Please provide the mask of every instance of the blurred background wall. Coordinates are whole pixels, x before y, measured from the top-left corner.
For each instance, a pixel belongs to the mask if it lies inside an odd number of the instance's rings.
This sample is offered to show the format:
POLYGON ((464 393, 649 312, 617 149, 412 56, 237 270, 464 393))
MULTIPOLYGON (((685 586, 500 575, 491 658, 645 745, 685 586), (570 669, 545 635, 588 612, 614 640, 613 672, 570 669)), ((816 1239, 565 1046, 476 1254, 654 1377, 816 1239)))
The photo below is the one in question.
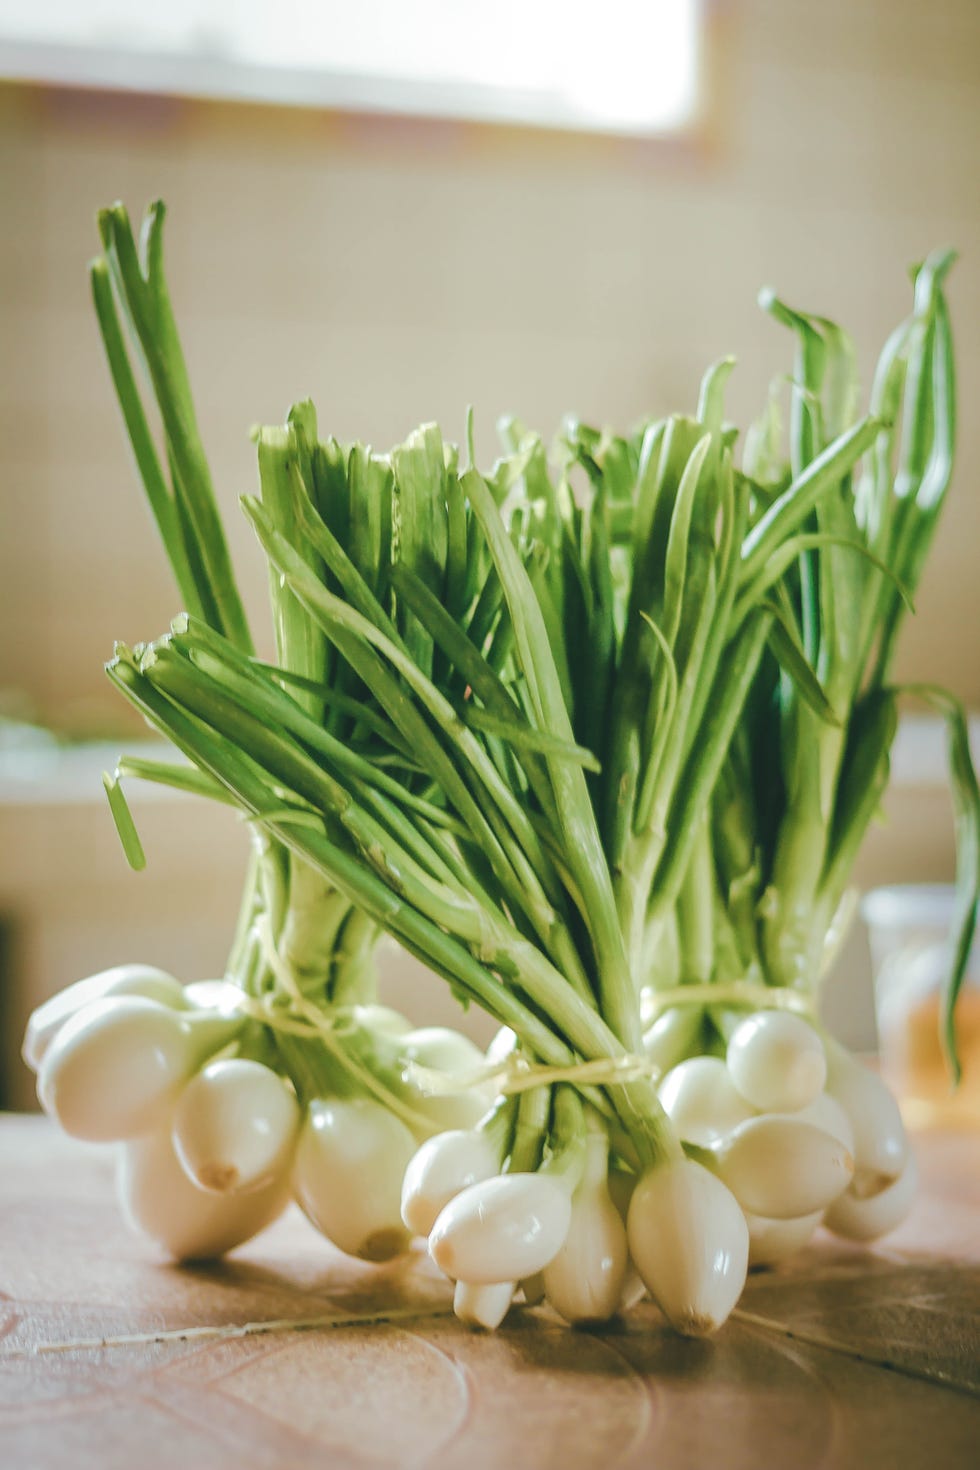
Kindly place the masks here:
MULTIPOLYGON (((295 397, 313 396, 323 430, 386 447, 423 419, 438 418, 449 438, 462 435, 466 403, 476 404, 479 452, 493 456, 495 417, 509 410, 548 433, 565 410, 623 426, 642 414, 693 407, 703 367, 729 351, 740 359, 728 403, 740 423, 761 408, 769 379, 791 365, 789 338, 754 305, 761 284, 846 324, 856 338, 865 385, 880 345, 910 304, 906 267, 934 245, 953 243, 963 252, 950 286, 961 386, 961 434, 956 482, 904 645, 901 674, 944 682, 980 705, 979 546, 980 394, 980 202, 975 165, 980 126, 980 7, 975 0, 733 0, 708 6, 704 118, 692 134, 672 142, 629 141, 523 129, 0 85, 0 685, 7 703, 74 732, 134 728, 100 671, 116 637, 132 641, 163 632, 177 605, 127 454, 89 304, 85 263, 97 247, 94 209, 120 197, 136 216, 153 197, 167 200, 169 274, 205 438, 255 624, 264 628, 262 565, 234 503, 254 482, 249 424, 278 419, 295 397)), ((52 988, 115 958, 150 942, 204 970, 219 965, 239 876, 213 858, 214 886, 204 894, 196 873, 207 845, 180 822, 151 815, 150 874, 128 877, 102 808, 83 819, 59 809, 1 819, 0 905, 12 916, 26 893, 58 888, 69 914, 18 947, 33 984, 52 988)), ((950 843, 918 820, 924 878, 948 875, 950 843)), ((906 874, 911 857, 885 841, 868 881, 906 874)), ((9 1032, 19 1028, 24 1001, 13 999, 9 1032)), ((239 853, 239 832, 218 837, 239 853)))

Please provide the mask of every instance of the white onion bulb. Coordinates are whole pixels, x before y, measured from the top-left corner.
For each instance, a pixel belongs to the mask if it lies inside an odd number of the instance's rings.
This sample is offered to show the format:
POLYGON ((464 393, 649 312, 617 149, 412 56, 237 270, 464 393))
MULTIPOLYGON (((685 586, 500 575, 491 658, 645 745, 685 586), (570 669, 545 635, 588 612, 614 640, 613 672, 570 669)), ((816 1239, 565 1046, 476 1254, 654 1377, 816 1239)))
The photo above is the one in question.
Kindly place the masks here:
POLYGON ((95 1001, 68 1019, 47 1048, 38 1073, 38 1095, 43 1107, 70 1136, 97 1142, 125 1140, 154 1131, 167 1123, 181 1088, 206 1056, 235 1036, 237 1023, 194 1019, 140 996, 124 996, 95 1001))
POLYGON ((773 1219, 791 1219, 825 1209, 849 1184, 855 1167, 851 1153, 838 1138, 792 1115, 767 1115, 750 1119, 712 1146, 716 1171, 746 1210, 773 1219))
POLYGON ((189 1178, 200 1188, 222 1194, 254 1189, 287 1170, 299 1124, 299 1107, 294 1093, 286 1081, 270 1068, 252 1059, 232 1058, 213 1061, 187 1083, 179 1097, 174 1113, 172 1134, 175 1151, 189 1178))
POLYGON ((827 1064, 823 1044, 817 1032, 801 1017, 790 1012, 771 1010, 758 1012, 741 1020, 729 1040, 726 1057, 727 1067, 737 1090, 752 1107, 765 1112, 794 1112, 813 1102, 823 1089, 827 1073, 827 1064))
POLYGON ((434 1262, 449 1278, 479 1285, 522 1280, 544 1269, 560 1249, 570 1225, 571 1203, 567 1190, 546 1174, 513 1173, 488 1179, 468 1187, 447 1204, 436 1220, 429 1237, 429 1251, 434 1262))
POLYGON ((853 1128, 855 1169, 853 1190, 866 1199, 883 1190, 903 1173, 909 1152, 907 1137, 897 1104, 883 1080, 834 1042, 828 1049, 829 1070, 826 1091, 837 1101, 847 1114, 853 1128))
POLYGON ((124 1215, 132 1227, 154 1241, 179 1261, 215 1259, 255 1235, 277 1218, 289 1201, 288 1176, 276 1177, 258 1189, 245 1194, 222 1196, 200 1190, 190 1181, 175 1155, 167 1128, 120 1147, 117 1175, 117 1188, 124 1215))
POLYGON ((406 1169, 402 1185, 401 1216, 406 1226, 415 1234, 427 1236, 443 1208, 459 1193, 470 1185, 493 1176, 500 1171, 497 1151, 484 1134, 470 1130, 451 1130, 434 1136, 421 1145, 406 1169))
POLYGON ((682 1006, 660 1011, 643 1031, 643 1050, 649 1061, 661 1072, 665 1072, 679 1063, 692 1048, 700 1032, 702 1023, 702 1011, 698 1006, 682 1006))
POLYGON ((297 1200, 316 1228, 344 1252, 371 1262, 390 1259, 407 1249, 410 1239, 400 1217, 401 1180, 417 1146, 409 1128, 379 1103, 367 1098, 343 1099, 317 1099, 309 1105, 296 1148, 292 1172, 293 1188, 297 1200))
POLYGON ((808 1122, 821 1129, 840 1141, 850 1153, 854 1153, 854 1131, 849 1117, 838 1101, 828 1093, 823 1092, 814 1101, 803 1108, 789 1115, 796 1120, 808 1122))
POLYGON ((464 1079, 459 1089, 425 1093, 423 1082, 418 1096, 413 1096, 412 1108, 430 1118, 433 1130, 443 1131, 473 1128, 485 1114, 493 1099, 493 1091, 481 1086, 470 1086, 467 1079, 486 1065, 485 1054, 468 1038, 449 1027, 425 1027, 408 1032, 399 1038, 399 1054, 406 1066, 407 1080, 411 1081, 411 1064, 443 1074, 449 1079, 464 1079))
POLYGON ((914 1157, 910 1152, 905 1167, 901 1175, 889 1185, 870 1197, 859 1198, 851 1188, 843 1192, 832 1204, 824 1217, 824 1223, 834 1233, 852 1240, 863 1242, 873 1241, 894 1229, 906 1218, 914 1201, 918 1182, 918 1172, 914 1157))
POLYGON ((734 1195, 713 1173, 689 1159, 680 1159, 651 1169, 639 1180, 630 1204, 627 1225, 631 1257, 644 1283, 674 1328, 686 1336, 705 1336, 717 1330, 733 1310, 745 1283, 748 1258, 748 1227, 734 1195))
POLYGON ((485 1054, 465 1035, 448 1027, 433 1026, 414 1029, 401 1035, 400 1054, 406 1061, 413 1060, 425 1067, 442 1071, 452 1077, 462 1076, 482 1068, 485 1062, 485 1054))
POLYGON ((34 1010, 29 1019, 22 1048, 22 1056, 27 1066, 36 1072, 47 1049, 56 1034, 70 1017, 95 1001, 116 996, 133 995, 156 1001, 173 1009, 181 1009, 185 1006, 184 987, 174 977, 154 967, 141 964, 128 964, 115 967, 78 981, 57 993, 34 1010))
POLYGON ((694 1143, 706 1145, 755 1115, 754 1110, 736 1090, 724 1061, 717 1057, 704 1056, 686 1059, 673 1068, 659 1084, 658 1097, 680 1137, 694 1143))
POLYGON ((626 1229, 607 1188, 608 1143, 604 1133, 594 1132, 588 1136, 586 1162, 583 1175, 573 1195, 569 1227, 562 1246, 543 1271, 545 1292, 552 1307, 569 1323, 603 1322, 613 1316, 620 1307, 628 1260, 626 1229))

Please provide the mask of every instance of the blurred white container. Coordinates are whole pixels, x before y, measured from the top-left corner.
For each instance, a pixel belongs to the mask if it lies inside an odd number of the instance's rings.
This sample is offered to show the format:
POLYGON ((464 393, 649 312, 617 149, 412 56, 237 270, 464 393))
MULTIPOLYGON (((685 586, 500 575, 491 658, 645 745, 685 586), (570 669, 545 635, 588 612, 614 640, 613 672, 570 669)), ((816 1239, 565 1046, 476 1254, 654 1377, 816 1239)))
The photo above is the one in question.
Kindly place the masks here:
POLYGON ((905 1120, 913 1125, 936 1123, 980 1126, 980 935, 974 940, 957 1009, 958 1050, 964 1074, 959 1087, 954 1093, 938 1033, 943 989, 951 962, 951 930, 955 906, 955 891, 951 884, 911 884, 878 888, 865 896, 860 908, 868 930, 873 969, 875 1005, 881 1073, 899 1100, 905 1120))

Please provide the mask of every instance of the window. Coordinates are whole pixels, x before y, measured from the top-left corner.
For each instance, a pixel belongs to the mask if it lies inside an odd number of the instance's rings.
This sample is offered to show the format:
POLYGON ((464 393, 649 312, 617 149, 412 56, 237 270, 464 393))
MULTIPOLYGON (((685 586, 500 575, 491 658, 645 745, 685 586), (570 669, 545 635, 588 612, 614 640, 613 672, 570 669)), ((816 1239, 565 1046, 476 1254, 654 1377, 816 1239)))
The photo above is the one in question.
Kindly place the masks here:
POLYGON ((72 85, 505 122, 643 136, 675 132, 693 123, 697 108, 702 0, 318 0, 170 0, 156 5, 132 0, 0 0, 0 71, 8 77, 72 85))

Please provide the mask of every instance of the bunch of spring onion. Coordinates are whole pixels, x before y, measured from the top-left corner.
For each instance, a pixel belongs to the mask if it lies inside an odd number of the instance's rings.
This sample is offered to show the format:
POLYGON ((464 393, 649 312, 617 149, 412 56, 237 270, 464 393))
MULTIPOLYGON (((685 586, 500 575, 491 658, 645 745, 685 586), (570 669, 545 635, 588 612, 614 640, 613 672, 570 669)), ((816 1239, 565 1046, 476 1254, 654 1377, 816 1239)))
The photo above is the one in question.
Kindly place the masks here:
MULTIPOLYGON (((757 518, 749 537, 749 560, 758 581, 766 581, 823 687, 827 708, 807 700, 768 653, 760 662, 674 913, 652 916, 673 934, 672 959, 652 978, 650 1042, 662 1063, 682 1062, 661 1087, 661 1097, 685 1139, 714 1142, 732 1127, 732 1098, 717 1063, 700 1054, 728 1045, 729 1072, 743 1033, 727 997, 758 986, 761 1006, 782 1004, 812 1017, 818 1010, 819 986, 846 920, 853 861, 886 786, 900 689, 890 679, 898 633, 916 586, 951 474, 955 429, 955 392, 950 327, 942 285, 953 256, 934 254, 915 272, 913 311, 887 342, 875 375, 870 404, 880 425, 861 475, 845 475, 832 495, 822 498, 783 553, 781 575, 773 582, 762 549, 771 506, 794 475, 852 423, 857 392, 852 344, 832 322, 791 310, 768 292, 763 305, 798 339, 790 406, 789 463, 784 463, 775 399, 746 452, 757 518), (671 1006, 678 983, 684 983, 692 1003, 671 1006)), ((884 1085, 826 1037, 827 1099, 843 1107, 855 1176, 825 1217, 830 1228, 857 1239, 873 1238, 899 1222, 913 1195, 915 1168, 896 1105, 884 1085)), ((975 923, 980 855, 980 802, 963 711, 947 692, 920 684, 905 691, 938 706, 946 716, 957 831, 959 890, 941 1029, 954 1079, 958 1074, 952 1013, 975 923)), ((821 1218, 804 1208, 783 1226, 751 1221, 753 1248, 762 1259, 807 1238, 821 1218)), ((754 1103, 805 1117, 812 1101, 750 1086, 741 1090, 754 1103)), ((789 1033, 802 1022, 785 1014, 771 1023, 789 1033)))
MULTIPOLYGON (((410 1239, 400 1219, 400 1176, 418 1144, 436 1129, 473 1122, 488 1103, 480 1088, 450 1086, 435 1098, 414 1085, 411 1068, 435 1068, 444 1080, 472 1072, 482 1055, 466 1037, 445 1027, 417 1027, 375 1001, 377 925, 300 856, 252 823, 253 858, 223 983, 180 984, 151 965, 125 965, 70 987, 32 1016, 24 1048, 42 1103, 72 1136, 122 1144, 119 1187, 127 1215, 144 1232, 178 1258, 217 1255, 255 1234, 295 1195, 317 1227, 348 1253, 374 1259, 402 1251, 410 1239)), ((107 357, 144 488, 182 600, 200 624, 248 658, 254 648, 233 574, 169 301, 161 257, 162 206, 149 210, 139 250, 121 207, 100 214, 104 253, 92 267, 92 287, 107 357), (131 365, 133 355, 143 364, 160 421, 156 438, 131 365)), ((333 669, 331 645, 298 616, 291 596, 273 576, 270 587, 280 690, 288 675, 297 707, 354 774, 378 755, 371 713, 361 708, 346 667, 333 669)), ((332 443, 320 447, 317 466, 363 576, 378 578, 391 528, 365 517, 376 502, 360 493, 363 478, 391 479, 390 467, 363 451, 349 459, 332 443)), ((105 785, 132 865, 144 865, 140 845, 117 783, 120 775, 141 777, 226 802, 225 788, 191 765, 134 759, 124 762, 105 785)), ((287 428, 259 437, 259 469, 265 503, 273 515, 289 516, 287 428)))
MULTIPOLYGON (((519 1289, 531 1302, 543 1295, 570 1321, 602 1319, 645 1288, 682 1332, 712 1331, 738 1300, 749 1254, 748 1214, 769 1222, 823 1213, 844 1195, 854 1174, 854 1128, 831 1099, 826 1044, 801 1018, 770 1015, 785 986, 760 994, 742 975, 713 1008, 691 982, 709 982, 701 951, 715 930, 703 921, 705 832, 745 701, 770 657, 800 702, 824 720, 833 712, 781 590, 793 564, 816 545, 808 526, 884 430, 874 415, 809 448, 773 497, 733 465, 734 433, 721 422, 726 362, 708 373, 697 415, 649 425, 639 439, 615 439, 572 425, 555 472, 538 440, 512 424, 505 458, 483 477, 428 425, 385 458, 319 441, 309 405, 294 410, 285 428, 259 433, 261 499, 244 503, 271 565, 280 665, 260 663, 207 605, 193 607, 155 644, 117 650, 110 677, 191 762, 199 789, 234 802, 276 853, 401 943, 508 1028, 480 1079, 500 1095, 475 1125, 431 1137, 406 1170, 393 1158, 406 1228, 429 1236, 432 1257, 455 1281, 458 1314, 495 1326, 519 1289), (678 1068, 655 1090, 655 1072, 687 1055, 708 1064, 733 1108, 725 1128, 698 1139, 680 1115, 678 1068), (342 740, 329 719, 340 708, 351 717, 342 740), (643 1035, 653 987, 660 1019, 643 1035)), ((261 892, 258 931, 268 979, 244 988, 246 1014, 312 1118, 318 1094, 376 1079, 390 1112, 401 1082, 440 1101, 455 1082, 440 1066, 385 1068, 377 1043, 351 1046, 322 982, 304 985, 302 954, 269 942, 271 901, 261 892)), ((175 344, 168 311, 144 320, 163 418, 175 344)), ((157 210, 135 271, 154 300, 164 296, 157 210)), ((142 442, 129 381, 114 369, 138 458, 142 442)), ((187 425, 183 414, 168 442, 177 503, 187 494, 173 441, 187 425)), ((134 846, 120 792, 112 788, 121 831, 134 846)))
POLYGON ((451 1091, 436 1099, 414 1096, 402 1074, 420 1058, 437 1062, 444 1077, 482 1057, 466 1038, 442 1028, 412 1029, 404 1018, 382 1006, 354 1006, 330 1017, 334 1031, 315 1043, 316 1032, 255 1019, 232 980, 182 983, 149 965, 128 964, 75 983, 44 1004, 31 1016, 23 1057, 37 1073, 39 1101, 68 1134, 87 1141, 119 1144, 119 1191, 125 1215, 135 1227, 180 1260, 208 1258, 227 1252, 271 1223, 294 1196, 317 1227, 342 1250, 366 1260, 385 1260, 406 1250, 410 1237, 400 1218, 400 1179, 420 1142, 435 1130, 477 1121, 488 1104, 476 1091, 451 1091))

